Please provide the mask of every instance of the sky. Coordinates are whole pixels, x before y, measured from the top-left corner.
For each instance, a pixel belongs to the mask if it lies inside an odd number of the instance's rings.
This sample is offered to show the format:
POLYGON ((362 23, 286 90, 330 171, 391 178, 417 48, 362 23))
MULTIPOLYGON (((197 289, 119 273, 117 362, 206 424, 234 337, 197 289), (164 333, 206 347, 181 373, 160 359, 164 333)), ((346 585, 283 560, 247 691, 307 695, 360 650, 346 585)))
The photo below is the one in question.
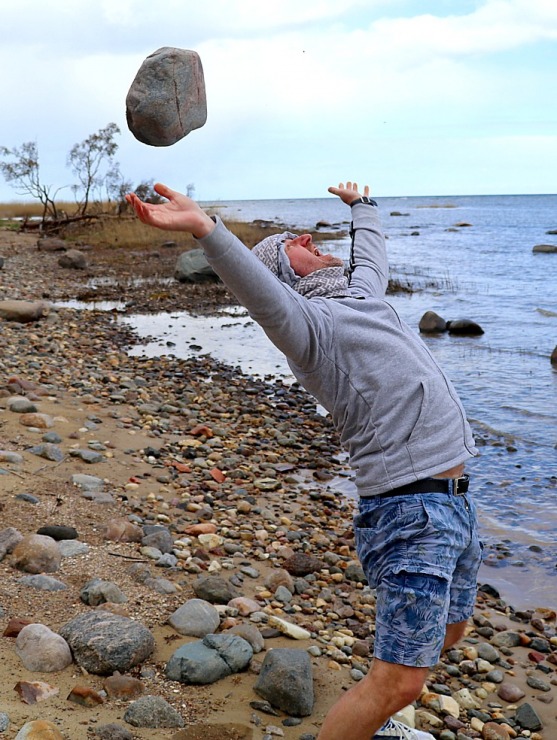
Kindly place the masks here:
MULTIPOLYGON (((198 200, 322 197, 328 186, 349 179, 368 184, 377 196, 557 193, 557 0, 181 0, 2 0, 0 31, 0 146, 12 148, 29 141, 37 142, 42 182, 59 190, 58 198, 71 200, 74 177, 66 164, 70 147, 114 121, 119 127, 117 159, 125 179, 136 184, 153 178, 183 192, 192 183, 198 200), (208 115, 206 124, 170 147, 150 147, 136 140, 126 126, 125 109, 126 94, 144 58, 163 45, 197 51, 204 69, 208 115)), ((0 201, 23 200, 0 176, 0 201)))

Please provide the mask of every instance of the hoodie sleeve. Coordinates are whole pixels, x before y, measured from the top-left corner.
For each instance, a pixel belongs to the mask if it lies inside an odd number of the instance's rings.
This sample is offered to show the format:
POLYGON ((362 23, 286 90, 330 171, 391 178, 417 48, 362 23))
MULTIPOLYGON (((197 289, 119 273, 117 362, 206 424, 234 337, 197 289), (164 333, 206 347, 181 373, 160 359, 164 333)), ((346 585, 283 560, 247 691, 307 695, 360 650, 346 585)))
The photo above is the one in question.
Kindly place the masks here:
POLYGON ((356 297, 365 297, 372 296, 381 299, 385 294, 388 284, 388 263, 384 237, 380 224, 379 216, 377 207, 373 204, 358 201, 351 205, 352 219, 350 233, 352 240, 349 269, 350 273, 349 284, 351 293, 356 297))
POLYGON ((227 287, 248 311, 250 315, 263 329, 273 344, 298 366, 310 368, 318 362, 318 346, 315 316, 316 309, 309 306, 309 301, 280 280, 235 236, 225 227, 220 218, 216 217, 216 228, 207 236, 198 240, 211 266, 227 287))

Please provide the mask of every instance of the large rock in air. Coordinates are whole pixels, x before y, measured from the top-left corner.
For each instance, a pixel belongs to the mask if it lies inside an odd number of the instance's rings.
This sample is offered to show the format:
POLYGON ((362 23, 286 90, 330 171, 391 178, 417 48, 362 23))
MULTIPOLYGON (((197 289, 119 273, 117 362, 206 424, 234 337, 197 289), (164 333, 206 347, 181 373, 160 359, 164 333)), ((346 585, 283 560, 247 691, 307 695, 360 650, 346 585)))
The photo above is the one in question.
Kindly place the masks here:
POLYGON ((206 96, 203 71, 199 55, 194 51, 170 47, 162 47, 147 57, 142 64, 128 92, 126 99, 126 116, 129 129, 140 142, 153 146, 168 146, 174 144, 192 131, 203 126, 207 118, 206 96))

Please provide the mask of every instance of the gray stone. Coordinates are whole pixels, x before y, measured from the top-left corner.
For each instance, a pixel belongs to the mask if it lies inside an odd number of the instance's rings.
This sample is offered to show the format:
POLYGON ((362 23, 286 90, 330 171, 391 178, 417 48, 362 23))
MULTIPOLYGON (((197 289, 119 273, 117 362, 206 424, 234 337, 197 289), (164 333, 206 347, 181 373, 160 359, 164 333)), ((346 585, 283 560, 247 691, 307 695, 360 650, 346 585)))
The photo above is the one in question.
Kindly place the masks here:
POLYGON ((17 465, 21 465, 23 462, 23 456, 18 453, 11 451, 4 450, 0 450, 0 463, 6 464, 17 465))
POLYGON ((551 686, 545 681, 534 675, 530 675, 532 676, 528 676, 526 681, 528 686, 534 689, 541 691, 547 692, 551 690, 551 686))
POLYGON ((132 83, 126 98, 126 116, 129 129, 140 142, 153 146, 168 146, 174 144, 192 131, 203 126, 207 118, 206 96, 203 72, 201 62, 197 53, 193 51, 169 47, 162 47, 154 52, 145 59, 132 83))
POLYGON ((172 553, 174 546, 174 539, 168 529, 163 528, 159 530, 146 535, 141 539, 141 544, 145 546, 157 548, 162 553, 172 553))
POLYGON ((166 668, 166 678, 188 684, 210 684, 220 679, 245 669, 253 656, 253 651, 248 642, 236 635, 227 634, 213 635, 206 635, 202 641, 198 641, 184 645, 177 650, 171 657, 166 668))
POLYGON ((53 431, 49 431, 42 436, 42 441, 46 443, 59 444, 62 442, 62 437, 58 433, 53 431))
POLYGON ((31 575, 29 576, 25 576, 18 579, 18 583, 40 590, 51 591, 67 590, 67 586, 56 578, 50 576, 40 575, 31 575))
POLYGON ((354 561, 354 562, 349 563, 344 572, 345 579, 352 582, 361 583, 368 583, 363 569, 360 564, 354 561))
POLYGON ((94 731, 94 736, 100 740, 133 740, 133 736, 132 733, 122 726, 116 723, 110 723, 97 727, 94 731))
POLYGON ((255 625, 247 623, 244 623, 233 626, 229 631, 231 633, 239 636, 246 640, 251 646, 254 653, 259 653, 264 649, 265 645, 264 638, 260 631, 255 625))
POLYGON ((514 718, 521 728, 532 731, 532 732, 537 731, 542 728, 542 723, 534 708, 528 703, 524 703, 518 707, 514 718))
POLYGON ((434 311, 426 311, 421 318, 419 324, 419 331, 423 333, 440 333, 445 331, 447 327, 446 321, 434 311))
POLYGON ((9 716, 4 712, 0 712, 0 733, 4 733, 8 728, 10 723, 9 716))
POLYGON ((25 398, 17 398, 10 402, 8 406, 9 410, 15 413, 36 413, 38 410, 37 406, 32 402, 25 398))
POLYGON ((491 663, 496 663, 500 660, 500 655, 497 649, 490 644, 481 642, 477 646, 477 650, 478 656, 482 659, 487 661, 491 663))
POLYGON ((80 458, 80 459, 89 464, 94 464, 99 463, 105 460, 105 457, 101 453, 88 449, 73 449, 69 451, 71 456, 80 458))
POLYGON ((209 264, 202 249, 192 249, 179 255, 175 266, 174 275, 175 279, 180 282, 195 283, 218 280, 217 276, 213 269, 209 264))
POLYGON ((9 527, 0 531, 0 561, 9 553, 11 553, 19 542, 23 539, 23 535, 16 529, 12 527, 9 527))
POLYGON ((171 553, 164 553, 156 560, 155 566, 161 568, 173 568, 177 566, 178 560, 176 556, 171 553))
POLYGON ((241 596, 236 588, 225 579, 219 576, 204 576, 197 579, 193 584, 193 589, 197 597, 206 601, 212 604, 226 604, 234 598, 241 596))
POLYGON ((164 595, 176 593, 178 589, 172 582, 167 579, 163 578, 147 578, 144 583, 147 587, 152 589, 156 592, 164 595))
POLYGON ((220 619, 218 611, 209 603, 201 599, 190 599, 181 606, 172 614, 168 620, 171 626, 180 634, 197 637, 203 637, 208 634, 215 632, 220 624, 220 619))
POLYGON ((85 491, 94 492, 99 492, 103 490, 104 486, 104 480, 98 477, 85 474, 73 474, 70 481, 76 486, 85 491))
POLYGON ((60 633, 67 641, 77 663, 91 673, 98 674, 110 674, 116 671, 124 673, 145 660, 152 654, 155 646, 154 637, 148 629, 136 621, 105 611, 95 611, 80 614, 61 628, 60 633))
POLYGON ((495 634, 491 639, 491 644, 500 647, 513 648, 519 646, 521 643, 521 641, 519 633, 512 631, 504 631, 495 634))
POLYGON ((42 624, 31 624, 24 627, 17 636, 15 649, 18 656, 27 670, 35 672, 54 672, 61 671, 72 663, 72 657, 69 646, 63 638, 42 624))
POLYGON ((90 548, 86 543, 75 540, 60 540, 59 545, 60 551, 62 558, 69 558, 74 557, 88 553, 90 548))
POLYGON ((44 443, 32 447, 27 451, 37 456, 55 462, 61 462, 64 458, 64 454, 60 447, 54 444, 48 443, 44 443))
POLYGON ((144 696, 134 702, 129 706, 124 715, 124 721, 135 727, 158 728, 166 728, 183 727, 185 724, 183 719, 179 713, 167 702, 162 697, 152 696, 144 696))
POLYGON ((86 604, 90 606, 97 606, 104 603, 125 603, 128 599, 117 585, 109 581, 96 578, 85 584, 81 590, 80 595, 81 600, 86 604))
POLYGON ((266 656, 254 688, 257 693, 277 708, 293 716, 309 716, 313 710, 314 698, 313 682, 311 662, 308 653, 304 650, 277 648, 269 651, 266 656))
POLYGON ((87 262, 85 254, 79 250, 75 249, 70 249, 59 257, 58 263, 62 268, 81 270, 86 269, 87 265, 87 262))

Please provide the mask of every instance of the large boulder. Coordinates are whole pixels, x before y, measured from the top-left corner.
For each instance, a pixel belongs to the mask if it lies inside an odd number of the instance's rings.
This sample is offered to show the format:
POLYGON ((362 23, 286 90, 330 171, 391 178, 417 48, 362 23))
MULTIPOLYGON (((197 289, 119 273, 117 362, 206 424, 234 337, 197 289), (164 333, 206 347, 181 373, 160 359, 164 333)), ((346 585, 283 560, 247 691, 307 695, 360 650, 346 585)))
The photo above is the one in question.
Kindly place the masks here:
POLYGON ((202 282, 210 280, 214 281, 218 279, 215 273, 206 258, 202 249, 194 249, 183 253, 179 256, 176 263, 174 275, 175 279, 181 282, 188 282, 193 283, 202 282))
POLYGON ((89 672, 100 675, 111 674, 116 671, 123 673, 147 659, 152 653, 155 647, 154 637, 146 627, 131 619, 105 611, 95 611, 80 614, 61 628, 59 633, 68 643, 77 664, 89 672))
POLYGON ((419 331, 422 333, 440 333, 445 331, 447 327, 446 321, 439 315, 435 312, 430 310, 424 313, 419 323, 419 331))
POLYGON ((129 129, 140 142, 153 146, 168 146, 174 144, 192 131, 203 126, 207 118, 206 95, 202 65, 198 54, 194 51, 170 47, 162 47, 154 52, 145 59, 132 83, 126 98, 126 116, 129 129))
POLYGON ((273 706, 292 716, 300 717, 310 715, 313 709, 314 696, 312 670, 310 658, 307 652, 303 650, 280 648, 269 650, 266 656, 254 689, 261 696, 273 706))
POLYGON ((447 322, 447 329, 450 334, 464 336, 476 336, 483 335, 484 331, 478 323, 468 319, 459 319, 447 322))

